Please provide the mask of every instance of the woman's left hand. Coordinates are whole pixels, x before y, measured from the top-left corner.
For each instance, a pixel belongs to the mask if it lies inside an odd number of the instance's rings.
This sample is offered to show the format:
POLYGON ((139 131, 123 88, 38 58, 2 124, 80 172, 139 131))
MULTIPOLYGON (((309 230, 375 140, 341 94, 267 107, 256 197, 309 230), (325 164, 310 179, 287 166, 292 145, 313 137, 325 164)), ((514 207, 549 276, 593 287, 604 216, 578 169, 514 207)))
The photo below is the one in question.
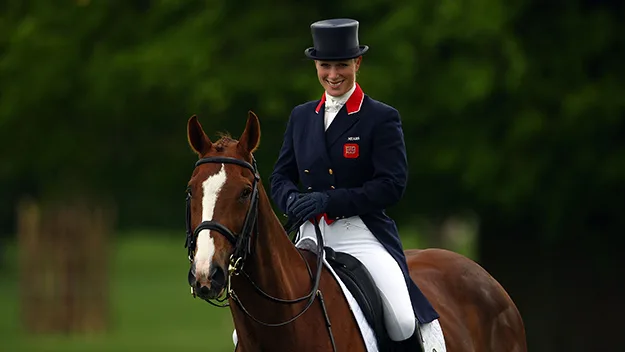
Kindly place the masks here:
POLYGON ((291 206, 292 212, 296 219, 302 220, 306 220, 320 214, 324 213, 327 205, 329 196, 327 194, 319 192, 313 192, 311 193, 303 194, 300 198, 295 201, 291 206))

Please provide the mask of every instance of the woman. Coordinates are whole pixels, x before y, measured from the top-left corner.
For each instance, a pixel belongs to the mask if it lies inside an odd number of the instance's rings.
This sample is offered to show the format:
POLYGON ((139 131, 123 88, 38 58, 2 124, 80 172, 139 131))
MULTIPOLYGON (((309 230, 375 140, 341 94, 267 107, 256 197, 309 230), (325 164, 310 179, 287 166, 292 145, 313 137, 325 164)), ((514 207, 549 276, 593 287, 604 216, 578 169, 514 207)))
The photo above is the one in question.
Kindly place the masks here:
MULTIPOLYGON (((400 116, 397 110, 365 95, 356 81, 356 75, 362 62, 362 55, 368 51, 368 46, 358 44, 358 21, 346 19, 335 19, 316 22, 311 25, 314 46, 305 50, 305 56, 314 60, 319 82, 325 91, 320 100, 308 102, 294 108, 288 122, 281 151, 271 176, 271 196, 277 204, 291 219, 304 220, 313 218, 324 219, 320 224, 326 245, 337 251, 349 253, 359 259, 369 270, 380 291, 385 311, 385 322, 390 338, 398 342, 401 350, 420 351, 415 316, 421 324, 438 323, 438 315, 408 275, 407 265, 396 225, 385 213, 384 209, 397 203, 404 193, 407 177, 407 161, 400 116)), ((314 227, 310 221, 300 227, 300 237, 315 237, 314 227)))

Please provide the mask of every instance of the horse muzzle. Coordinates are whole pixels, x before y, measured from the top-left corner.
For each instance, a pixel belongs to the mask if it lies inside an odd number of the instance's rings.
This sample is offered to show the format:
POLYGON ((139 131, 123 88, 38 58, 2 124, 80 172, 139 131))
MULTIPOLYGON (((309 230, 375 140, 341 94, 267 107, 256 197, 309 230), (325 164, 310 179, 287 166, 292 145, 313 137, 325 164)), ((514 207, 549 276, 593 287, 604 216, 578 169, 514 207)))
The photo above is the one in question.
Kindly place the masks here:
POLYGON ((189 270, 188 279, 189 285, 191 286, 194 294, 203 299, 216 299, 222 294, 226 286, 228 278, 225 271, 221 266, 214 264, 211 265, 208 274, 198 273, 195 269, 195 262, 189 270))

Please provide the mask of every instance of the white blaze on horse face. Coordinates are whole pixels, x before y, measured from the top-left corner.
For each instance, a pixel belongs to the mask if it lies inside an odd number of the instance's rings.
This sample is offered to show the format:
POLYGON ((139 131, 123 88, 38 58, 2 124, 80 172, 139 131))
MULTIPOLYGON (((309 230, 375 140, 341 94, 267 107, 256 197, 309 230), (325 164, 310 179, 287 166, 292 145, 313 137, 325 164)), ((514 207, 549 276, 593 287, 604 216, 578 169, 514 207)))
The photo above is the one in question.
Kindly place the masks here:
MULTIPOLYGON (((209 221, 213 219, 215 208, 219 194, 226 181, 226 173, 224 165, 222 164, 218 173, 210 176, 202 183, 203 190, 202 207, 202 221, 209 221)), ((197 245, 197 251, 195 255, 195 273, 196 277, 205 277, 209 274, 210 267, 215 251, 215 247, 214 240, 211 235, 209 230, 203 230, 198 234, 197 245)))

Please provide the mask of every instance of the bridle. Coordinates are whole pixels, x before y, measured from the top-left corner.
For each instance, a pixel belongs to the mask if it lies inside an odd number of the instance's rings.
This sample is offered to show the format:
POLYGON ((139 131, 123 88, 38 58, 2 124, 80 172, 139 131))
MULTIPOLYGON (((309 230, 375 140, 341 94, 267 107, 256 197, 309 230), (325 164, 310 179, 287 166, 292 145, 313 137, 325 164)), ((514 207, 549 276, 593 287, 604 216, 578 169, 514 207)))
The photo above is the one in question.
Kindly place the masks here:
POLYGON ((250 206, 246 215, 244 223, 239 235, 236 234, 228 228, 220 223, 215 221, 202 221, 192 232, 191 225, 191 204, 192 194, 189 188, 186 192, 186 241, 185 246, 188 250, 188 259, 192 263, 199 233, 203 230, 212 230, 216 231, 225 237, 235 248, 233 254, 231 255, 230 270, 239 271, 252 249, 251 242, 252 233, 257 233, 258 200, 259 196, 258 191, 258 183, 260 179, 255 160, 252 157, 252 164, 239 159, 228 157, 209 157, 199 159, 195 164, 196 168, 203 164, 212 163, 235 164, 247 168, 254 174, 254 178, 250 200, 250 206))
MULTIPOLYGON (((282 299, 271 296, 262 290, 243 269, 246 260, 252 254, 253 248, 252 241, 258 237, 258 206, 259 196, 258 185, 260 178, 253 155, 251 163, 231 157, 207 157, 199 159, 195 164, 196 168, 201 165, 209 163, 235 164, 248 169, 254 174, 250 204, 241 231, 236 233, 219 222, 213 221, 202 221, 193 231, 191 223, 191 202, 192 196, 191 191, 187 188, 186 203, 186 239, 185 246, 188 250, 188 260, 192 263, 199 233, 203 230, 214 230, 223 236, 234 246, 234 250, 230 258, 227 281, 228 282, 224 297, 216 299, 217 304, 208 299, 204 299, 213 305, 220 307, 228 307, 227 303, 221 304, 229 298, 232 299, 246 315, 259 324, 270 327, 277 327, 286 325, 294 321, 305 313, 312 305, 317 297, 319 297, 334 351, 336 351, 335 343, 331 330, 330 323, 322 293, 319 288, 323 264, 323 240, 318 222, 314 220, 314 225, 317 238, 317 266, 315 276, 313 276, 308 262, 298 250, 298 252, 305 263, 313 285, 311 291, 304 296, 294 299, 282 299), (243 273, 258 293, 265 298, 275 303, 288 304, 293 304, 308 300, 303 310, 287 321, 276 323, 269 323, 261 321, 251 315, 244 306, 231 286, 232 276, 243 273)), ((299 227, 305 220, 289 225, 285 225, 288 234, 299 227)), ((191 287, 191 292, 194 298, 196 297, 194 287, 191 287)))

